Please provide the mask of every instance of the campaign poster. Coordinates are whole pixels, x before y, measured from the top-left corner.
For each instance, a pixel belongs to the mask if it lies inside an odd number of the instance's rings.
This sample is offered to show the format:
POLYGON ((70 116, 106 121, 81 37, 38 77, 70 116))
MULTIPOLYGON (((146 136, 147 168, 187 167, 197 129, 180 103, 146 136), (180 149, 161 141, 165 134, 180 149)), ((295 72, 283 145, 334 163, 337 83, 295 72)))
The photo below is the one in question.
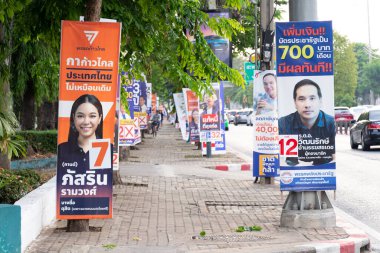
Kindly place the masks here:
MULTIPOLYGON (((221 140, 219 141, 215 141, 211 142, 211 152, 213 155, 217 155, 226 154, 226 144, 225 131, 225 127, 224 120, 225 122, 224 116, 226 116, 224 112, 225 109, 224 104, 224 83, 220 81, 220 103, 219 105, 221 109, 221 115, 222 119, 220 123, 221 131, 221 140)), ((207 154, 207 143, 203 141, 202 146, 202 154, 205 155, 207 154)), ((218 88, 216 84, 214 88, 218 88)))
POLYGON ((131 146, 135 144, 136 129, 135 128, 134 117, 133 90, 133 86, 131 81, 130 81, 124 72, 121 79, 121 85, 124 92, 123 93, 126 97, 126 103, 120 103, 119 122, 119 146, 131 146))
POLYGON ((198 97, 195 92, 194 92, 189 89, 184 89, 184 93, 186 98, 186 108, 187 112, 188 130, 190 137, 190 142, 199 142, 199 102, 198 97))
POLYGON ((116 104, 114 132, 114 136, 113 155, 113 159, 112 157, 113 165, 113 170, 115 171, 119 170, 119 136, 118 131, 119 127, 119 123, 120 103, 120 78, 118 78, 117 92, 116 95, 116 104))
POLYGON ((134 118, 138 118, 139 120, 140 129, 147 129, 147 114, 148 110, 147 103, 147 92, 146 94, 147 88, 146 84, 144 81, 134 80, 132 81, 133 91, 134 115, 134 118))
POLYGON ((77 219, 112 218, 112 150, 114 139, 116 103, 116 97, 118 81, 118 66, 120 46, 121 23, 110 23, 67 21, 61 21, 61 43, 59 95, 58 136, 57 176, 57 200, 56 211, 57 219, 77 219))
POLYGON ((213 87, 214 90, 210 93, 203 94, 203 99, 199 103, 200 109, 199 107, 200 117, 200 141, 205 142, 220 141, 222 140, 221 131, 221 122, 222 120, 221 115, 220 88, 219 84, 215 83, 214 82, 213 87))
POLYGON ((335 137, 334 106, 333 47, 333 34, 331 21, 311 22, 289 22, 276 24, 276 30, 278 90, 279 94, 278 103, 279 120, 278 120, 280 139, 280 189, 287 191, 303 191, 336 190, 335 137))
POLYGON ((149 117, 152 116, 152 83, 146 83, 146 88, 147 104, 147 113, 149 117))
MULTIPOLYGON (((232 60, 231 53, 232 55, 231 44, 228 39, 218 35, 206 25, 201 25, 201 30, 207 43, 217 58, 223 62, 230 67, 232 67, 232 60)), ((229 18, 230 16, 228 11, 212 11, 208 13, 209 17, 217 19, 222 18, 229 18)), ((194 37, 187 33, 187 38, 194 43, 195 41, 194 37)))
POLYGON ((153 93, 151 96, 152 98, 151 102, 152 104, 152 115, 156 113, 157 109, 157 94, 153 93))
POLYGON ((276 71, 272 70, 266 71, 255 71, 253 95, 253 174, 254 177, 274 177, 279 176, 279 150, 278 119, 277 105, 278 101, 277 92, 277 80, 276 71))
POLYGON ((180 128, 183 140, 187 141, 188 140, 188 136, 186 132, 186 120, 187 122, 186 108, 185 101, 183 93, 174 93, 173 96, 175 104, 176 110, 177 115, 180 128))

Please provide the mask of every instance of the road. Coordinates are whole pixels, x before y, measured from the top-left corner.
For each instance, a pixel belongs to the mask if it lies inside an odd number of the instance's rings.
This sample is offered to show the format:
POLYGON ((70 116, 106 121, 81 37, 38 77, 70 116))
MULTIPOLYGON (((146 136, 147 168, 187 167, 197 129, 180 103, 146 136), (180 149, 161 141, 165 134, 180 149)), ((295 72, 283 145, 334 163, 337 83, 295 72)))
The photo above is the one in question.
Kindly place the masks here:
MULTIPOLYGON (((337 167, 337 183, 336 200, 333 202, 335 206, 362 223, 362 229, 369 234, 375 234, 375 236, 371 241, 376 244, 380 243, 378 236, 380 235, 380 200, 380 185, 379 181, 380 171, 380 146, 371 147, 370 151, 362 152, 360 145, 358 150, 351 150, 349 142, 349 136, 337 134, 336 139, 337 167)), ((253 127, 249 127, 245 125, 241 125, 235 126, 230 123, 230 129, 226 135, 227 147, 244 154, 246 158, 252 160, 253 132, 253 127)), ((331 199, 333 198, 333 194, 329 192, 331 199)))

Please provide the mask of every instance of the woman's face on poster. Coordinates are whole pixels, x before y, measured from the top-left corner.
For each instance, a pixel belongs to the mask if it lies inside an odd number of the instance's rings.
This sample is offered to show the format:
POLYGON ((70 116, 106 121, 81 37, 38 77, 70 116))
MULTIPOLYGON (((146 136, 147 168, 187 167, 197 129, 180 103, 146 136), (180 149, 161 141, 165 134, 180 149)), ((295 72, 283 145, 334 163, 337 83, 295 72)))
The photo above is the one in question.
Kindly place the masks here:
POLYGON ((74 124, 76 129, 81 137, 88 138, 95 136, 95 132, 99 124, 100 124, 102 115, 99 115, 99 113, 97 109, 93 104, 89 103, 82 103, 77 109, 74 116, 74 124))
POLYGON ((197 125, 199 122, 199 111, 196 110, 195 112, 194 110, 192 114, 193 120, 197 125))

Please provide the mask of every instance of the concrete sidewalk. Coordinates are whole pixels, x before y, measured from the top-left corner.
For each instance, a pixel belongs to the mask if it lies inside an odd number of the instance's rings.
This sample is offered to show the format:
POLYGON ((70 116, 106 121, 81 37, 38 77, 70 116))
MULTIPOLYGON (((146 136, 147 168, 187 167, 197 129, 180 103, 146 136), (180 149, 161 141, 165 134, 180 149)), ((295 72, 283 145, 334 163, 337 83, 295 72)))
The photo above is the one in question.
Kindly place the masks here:
POLYGON ((93 232, 67 233, 62 229, 66 226, 66 221, 59 221, 44 230, 38 238, 29 248, 27 252, 234 252, 360 252, 369 246, 369 239, 363 232, 355 230, 352 226, 337 216, 337 227, 326 229, 296 229, 279 227, 282 206, 286 197, 282 201, 278 185, 267 185, 253 184, 252 171, 225 171, 215 170, 215 165, 247 163, 233 153, 207 158, 201 156, 201 152, 194 146, 183 141, 179 131, 170 125, 163 125, 155 139, 148 135, 137 151, 132 149, 128 162, 122 162, 120 167, 124 185, 114 186, 113 210, 115 218, 106 220, 90 220, 93 232), (239 233, 235 231, 240 226, 262 226, 262 231, 243 232, 239 233), (204 237, 199 236, 201 231, 207 232, 204 237))

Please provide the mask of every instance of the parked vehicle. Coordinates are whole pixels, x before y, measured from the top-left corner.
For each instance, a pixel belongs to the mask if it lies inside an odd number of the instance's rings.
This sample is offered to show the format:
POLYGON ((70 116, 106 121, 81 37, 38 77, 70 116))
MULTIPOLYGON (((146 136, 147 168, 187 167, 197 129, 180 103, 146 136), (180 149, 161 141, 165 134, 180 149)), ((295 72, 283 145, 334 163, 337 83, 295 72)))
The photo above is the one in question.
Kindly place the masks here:
POLYGON ((236 113, 236 110, 229 110, 228 112, 227 110, 227 115, 229 122, 233 122, 234 121, 234 117, 236 113))
POLYGON ((234 120, 234 125, 242 124, 247 123, 247 118, 251 111, 252 113, 252 110, 251 110, 246 110, 242 111, 238 111, 235 115, 234 120))
POLYGON ((362 150, 365 151, 369 150, 371 145, 380 145, 380 108, 374 108, 362 113, 359 117, 357 121, 353 120, 353 124, 350 130, 350 144, 352 149, 357 149, 359 144, 362 146, 362 150))
POLYGON ((355 120, 358 120, 359 115, 364 112, 368 110, 369 109, 365 106, 357 106, 349 108, 350 112, 352 113, 355 120))
POLYGON ((247 118, 247 126, 253 126, 253 124, 255 113, 254 115, 253 111, 251 111, 247 118))
POLYGON ((353 114, 350 112, 348 107, 336 107, 334 108, 335 116, 335 121, 338 122, 351 122, 354 118, 353 114))

